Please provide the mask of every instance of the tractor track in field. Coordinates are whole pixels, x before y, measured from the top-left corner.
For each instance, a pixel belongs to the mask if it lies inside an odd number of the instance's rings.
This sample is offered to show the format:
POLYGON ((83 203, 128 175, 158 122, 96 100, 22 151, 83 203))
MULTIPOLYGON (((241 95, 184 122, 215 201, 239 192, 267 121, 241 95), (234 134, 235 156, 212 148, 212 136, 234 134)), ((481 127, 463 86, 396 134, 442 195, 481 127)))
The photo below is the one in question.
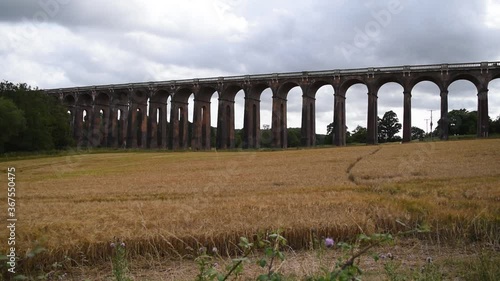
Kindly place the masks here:
POLYGON ((355 184, 358 185, 359 185, 356 181, 355 177, 351 172, 354 167, 361 161, 366 158, 370 156, 372 156, 379 152, 382 148, 383 147, 378 147, 378 148, 366 155, 358 157, 355 161, 350 164, 346 170, 346 173, 349 180, 350 181, 355 184))

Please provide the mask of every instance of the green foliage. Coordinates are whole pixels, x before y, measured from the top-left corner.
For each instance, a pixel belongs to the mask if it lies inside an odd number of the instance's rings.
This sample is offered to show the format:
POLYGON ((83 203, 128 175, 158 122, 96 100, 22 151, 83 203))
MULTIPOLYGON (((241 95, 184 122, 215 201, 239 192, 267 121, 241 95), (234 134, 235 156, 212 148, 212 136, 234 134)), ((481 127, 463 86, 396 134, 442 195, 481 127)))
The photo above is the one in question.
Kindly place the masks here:
POLYGON ((25 257, 15 257, 16 263, 16 268, 14 274, 8 271, 11 267, 8 262, 12 260, 6 255, 0 253, 0 280, 47 280, 49 273, 43 273, 35 274, 35 276, 31 278, 29 272, 22 272, 20 265, 28 261, 46 250, 40 244, 36 244, 34 248, 30 251, 26 253, 25 257))
POLYGON ((212 280, 224 281, 234 275, 235 279, 242 274, 244 268, 242 263, 248 261, 248 256, 252 253, 254 246, 246 237, 241 237, 238 245, 242 253, 242 257, 238 258, 232 259, 231 263, 226 267, 226 271, 222 272, 215 268, 214 261, 214 257, 207 254, 206 248, 202 247, 200 250, 200 254, 195 260, 198 264, 199 268, 199 272, 195 280, 198 281, 214 281, 212 280))
POLYGON ((263 129, 259 132, 261 132, 260 143, 260 147, 263 148, 271 148, 272 146, 272 133, 271 129, 263 129))
POLYGON ((412 126, 411 129, 411 139, 414 140, 421 140, 425 138, 425 132, 424 130, 414 126, 412 126))
MULTIPOLYGON (((471 135, 476 134, 477 130, 477 111, 470 112, 465 109, 460 109, 458 110, 453 110, 448 112, 448 131, 449 135, 471 135)), ((440 132, 442 126, 441 121, 438 121, 438 125, 434 134, 437 135, 437 132, 440 132)))
POLYGON ((4 148, 5 152, 16 151, 34 151, 60 149, 73 145, 73 140, 71 135, 70 118, 66 109, 56 97, 50 96, 39 90, 33 89, 29 86, 25 84, 21 84, 15 85, 8 82, 2 82, 0 85, 0 97, 11 100, 15 104, 18 109, 24 113, 24 121, 20 114, 13 115, 18 120, 11 125, 16 126, 17 134, 11 135, 5 143, 4 148))
POLYGON ((500 116, 498 116, 496 120, 492 121, 493 120, 490 120, 489 131, 490 134, 500 134, 500 116))
POLYGON ((265 257, 257 261, 257 265, 258 265, 262 268, 267 269, 267 273, 258 276, 257 280, 262 281, 278 281, 283 279, 283 277, 276 269, 275 262, 278 258, 282 263, 285 259, 284 251, 283 253, 281 249, 287 245, 287 241, 280 233, 280 231, 278 231, 269 235, 268 239, 262 240, 259 241, 259 246, 264 247, 265 257))
MULTIPOLYGON (((306 281, 319 281, 348 280, 358 280, 363 273, 361 269, 355 261, 363 255, 368 254, 370 249, 382 243, 388 242, 393 240, 393 237, 389 234, 374 234, 369 236, 361 233, 353 244, 342 242, 338 243, 337 246, 340 250, 341 254, 335 262, 332 270, 325 270, 323 274, 307 278, 306 281)), ((375 260, 378 260, 378 255, 373 255, 375 260)))
POLYGON ((323 144, 328 145, 329 145, 333 144, 333 140, 334 134, 335 123, 333 122, 327 125, 327 133, 324 139, 323 144))
POLYGON ((126 246, 124 242, 119 239, 117 239, 111 243, 112 257, 112 270, 116 281, 128 281, 132 280, 128 277, 128 264, 126 254, 126 246))
POLYGON ((378 140, 380 143, 398 141, 401 139, 396 137, 396 134, 400 132, 402 126, 398 119, 397 114, 392 110, 387 112, 383 115, 382 119, 378 118, 378 140))
POLYGON ((498 280, 500 273, 500 255, 495 255, 495 251, 486 250, 478 254, 480 255, 476 259, 469 262, 464 265, 465 270, 464 279, 467 280, 480 280, 489 281, 498 280))
POLYGON ((24 112, 16 107, 16 106, 12 100, 0 97, 0 132, 2 132, 0 135, 0 153, 4 153, 4 144, 8 141, 13 137, 17 135, 25 129, 26 125, 26 120, 24 116, 24 112))
POLYGON ((368 133, 366 128, 361 126, 357 126, 356 129, 353 130, 351 135, 348 135, 347 138, 346 142, 349 143, 366 143, 367 141, 367 137, 368 133))
POLYGON ((288 128, 287 131, 287 135, 288 147, 300 147, 301 145, 301 128, 288 128))
POLYGON ((235 148, 243 148, 244 144, 243 142, 244 138, 244 130, 242 129, 237 129, 239 130, 235 130, 235 148))

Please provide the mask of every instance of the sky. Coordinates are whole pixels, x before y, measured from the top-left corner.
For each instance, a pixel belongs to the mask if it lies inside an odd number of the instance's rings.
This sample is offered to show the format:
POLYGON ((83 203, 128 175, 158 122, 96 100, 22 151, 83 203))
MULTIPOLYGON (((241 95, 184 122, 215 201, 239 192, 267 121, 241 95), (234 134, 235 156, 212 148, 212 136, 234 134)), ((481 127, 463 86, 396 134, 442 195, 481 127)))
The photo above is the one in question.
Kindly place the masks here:
MULTIPOLYGON (((401 0, 314 0, 310 1, 260 0, 196 0, 188 1, 152 0, 148 1, 130 0, 87 1, 67 0, 1 0, 0 8, 0 80, 28 84, 44 89, 122 83, 142 82, 252 74, 425 64, 495 61, 500 61, 500 0, 448 0, 444 1, 426 0, 419 1, 401 0)), ((439 118, 440 100, 438 87, 429 82, 421 82, 412 92, 412 124, 428 131, 432 110, 434 126, 439 118)), ((346 110, 348 130, 352 131, 358 125, 366 127, 367 105, 367 88, 363 85, 355 85, 347 91, 346 110)), ((469 81, 458 81, 449 86, 449 110, 464 108, 470 111, 477 109, 477 91, 469 81)), ((320 89, 316 97, 316 133, 326 133, 326 126, 333 121, 333 90, 330 85, 320 89)), ((403 90, 398 84, 386 84, 379 92, 378 115, 382 116, 386 111, 393 110, 403 122, 403 90)), ((302 95, 300 88, 293 88, 288 95, 288 127, 300 127, 302 95)), ((489 115, 493 119, 500 115, 500 78, 489 84, 489 115)), ((261 98, 261 126, 271 123, 271 91, 266 89, 261 98)), ((244 95, 240 93, 236 96, 235 115, 236 128, 242 128, 244 95)), ((212 98, 212 126, 216 126, 217 92, 212 98)))

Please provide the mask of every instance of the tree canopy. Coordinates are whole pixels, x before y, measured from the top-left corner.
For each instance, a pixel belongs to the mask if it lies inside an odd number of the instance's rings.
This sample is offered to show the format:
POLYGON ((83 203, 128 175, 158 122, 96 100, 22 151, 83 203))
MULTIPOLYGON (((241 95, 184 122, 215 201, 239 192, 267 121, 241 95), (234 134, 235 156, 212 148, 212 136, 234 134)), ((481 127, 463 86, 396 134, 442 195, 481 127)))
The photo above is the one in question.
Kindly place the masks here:
POLYGON ((500 116, 498 116, 496 120, 492 121, 490 120, 491 122, 489 128, 489 133, 492 134, 500 134, 500 116))
POLYGON ((6 117, 2 109, 1 120, 2 126, 6 126, 5 131, 12 132, 7 136, 2 133, 1 144, 3 148, 3 152, 20 151, 34 151, 58 149, 64 148, 73 144, 73 140, 71 135, 70 116, 67 112, 67 110, 57 98, 52 96, 47 95, 42 91, 32 88, 25 84, 15 84, 8 82, 2 82, 0 85, 0 97, 3 101, 3 107, 11 113, 6 117), (11 118, 9 122, 4 118, 11 118))
POLYGON ((420 128, 413 126, 411 128, 411 139, 414 140, 419 140, 424 139, 426 134, 424 130, 420 128))
POLYGON ((386 142, 399 141, 401 137, 397 137, 396 134, 399 133, 402 127, 401 122, 400 124, 396 113, 391 110, 385 113, 382 118, 378 118, 378 139, 380 143, 386 142))
POLYGON ((0 98, 0 153, 4 152, 5 143, 25 129, 26 125, 26 120, 24 116, 24 112, 17 107, 12 100, 1 97, 0 98))
MULTIPOLYGON (((469 112, 468 110, 464 109, 460 109, 458 110, 452 110, 448 112, 448 131, 449 135, 472 135, 476 134, 477 130, 477 111, 473 111, 469 112)), ((441 125, 439 121, 436 129, 436 133, 441 130, 441 125)))

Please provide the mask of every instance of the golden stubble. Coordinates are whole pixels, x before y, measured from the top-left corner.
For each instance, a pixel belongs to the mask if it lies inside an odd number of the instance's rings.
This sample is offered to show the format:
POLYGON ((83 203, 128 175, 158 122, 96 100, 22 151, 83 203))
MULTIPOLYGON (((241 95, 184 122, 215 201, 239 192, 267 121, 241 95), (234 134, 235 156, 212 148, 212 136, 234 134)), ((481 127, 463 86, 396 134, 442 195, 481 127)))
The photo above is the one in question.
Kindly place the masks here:
POLYGON ((239 235, 251 235, 258 232, 280 228, 284 229, 291 246, 306 248, 313 235, 349 239, 359 232, 396 231, 419 224, 430 224, 433 232, 430 238, 466 238, 473 235, 478 239, 499 239, 494 230, 499 228, 500 214, 500 139, 472 141, 396 144, 373 146, 258 152, 189 152, 183 153, 139 152, 100 154, 86 154, 2 163, 2 167, 13 166, 17 168, 18 244, 25 252, 40 240, 48 250, 47 261, 67 255, 85 254, 89 260, 103 258, 107 250, 102 248, 116 236, 132 242, 131 252, 139 254, 150 251, 174 253, 182 257, 199 244, 207 244, 229 249, 239 235))

